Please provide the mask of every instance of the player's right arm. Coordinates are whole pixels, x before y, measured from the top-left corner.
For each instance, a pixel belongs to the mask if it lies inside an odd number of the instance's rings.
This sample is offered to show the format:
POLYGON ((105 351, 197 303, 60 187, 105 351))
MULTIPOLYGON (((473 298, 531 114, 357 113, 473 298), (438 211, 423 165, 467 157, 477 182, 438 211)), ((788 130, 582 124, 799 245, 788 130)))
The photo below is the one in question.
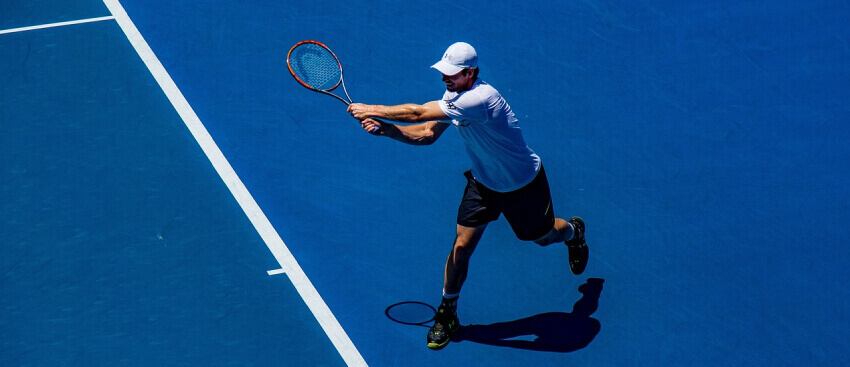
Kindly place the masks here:
POLYGON ((430 145, 438 139, 450 124, 438 121, 428 121, 423 123, 410 125, 400 125, 383 122, 379 122, 370 118, 361 121, 361 126, 368 132, 374 131, 375 127, 379 128, 377 135, 382 135, 407 144, 416 145, 430 145))
POLYGON ((439 106, 439 101, 433 101, 420 105, 411 103, 393 106, 375 105, 368 105, 360 103, 353 103, 349 105, 348 111, 355 119, 362 120, 368 118, 377 118, 385 120, 391 120, 406 123, 416 123, 432 121, 432 120, 443 121, 452 119, 446 115, 439 106))

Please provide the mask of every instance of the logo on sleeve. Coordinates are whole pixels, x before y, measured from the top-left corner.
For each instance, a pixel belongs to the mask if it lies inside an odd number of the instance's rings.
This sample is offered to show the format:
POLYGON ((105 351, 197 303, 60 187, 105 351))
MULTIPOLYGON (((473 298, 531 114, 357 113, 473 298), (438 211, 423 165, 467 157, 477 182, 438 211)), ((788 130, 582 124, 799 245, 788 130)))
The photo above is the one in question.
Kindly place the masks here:
POLYGON ((456 110, 457 108, 454 104, 453 102, 449 101, 443 101, 445 102, 448 109, 452 110, 456 110))

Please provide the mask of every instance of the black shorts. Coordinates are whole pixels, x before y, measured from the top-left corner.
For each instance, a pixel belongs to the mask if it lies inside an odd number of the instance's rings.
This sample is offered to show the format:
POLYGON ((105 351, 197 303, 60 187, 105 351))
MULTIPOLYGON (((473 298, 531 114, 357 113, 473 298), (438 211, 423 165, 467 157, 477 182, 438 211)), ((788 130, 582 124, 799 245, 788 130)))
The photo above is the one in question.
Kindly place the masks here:
POLYGON ((463 173, 468 181, 463 197, 458 210, 457 224, 468 227, 475 227, 486 224, 497 219, 503 213, 518 239, 525 241, 530 241, 538 239, 549 233, 554 226, 554 215, 549 185, 542 165, 540 170, 535 178, 527 185, 517 190, 504 193, 491 190, 473 178, 470 171, 463 173))

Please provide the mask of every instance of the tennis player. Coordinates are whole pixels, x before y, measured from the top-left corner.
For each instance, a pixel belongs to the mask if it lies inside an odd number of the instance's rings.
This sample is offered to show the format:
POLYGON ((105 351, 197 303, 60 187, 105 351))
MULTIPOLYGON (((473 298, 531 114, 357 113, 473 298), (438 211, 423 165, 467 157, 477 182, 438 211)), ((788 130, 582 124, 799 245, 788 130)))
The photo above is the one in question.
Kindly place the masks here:
POLYGON ((543 246, 562 241, 567 245, 570 269, 575 275, 584 272, 588 259, 588 249, 584 236, 584 223, 580 217, 565 220, 554 216, 549 186, 540 158, 525 142, 518 122, 510 107, 497 90, 479 78, 477 53, 470 44, 459 42, 450 46, 440 61, 431 67, 443 73, 442 80, 447 86, 442 99, 421 105, 407 104, 394 106, 351 104, 347 111, 358 120, 366 131, 385 136, 404 143, 416 145, 427 145, 435 142, 450 125, 454 125, 463 139, 472 162, 472 170, 464 172, 467 184, 458 212, 457 221, 457 235, 445 267, 442 301, 434 322, 427 335, 428 347, 436 350, 445 347, 459 327, 457 312, 457 300, 468 271, 469 261, 488 223, 497 219, 502 213, 520 240, 531 241, 543 246), (399 125, 377 121, 373 118, 413 124, 399 125))

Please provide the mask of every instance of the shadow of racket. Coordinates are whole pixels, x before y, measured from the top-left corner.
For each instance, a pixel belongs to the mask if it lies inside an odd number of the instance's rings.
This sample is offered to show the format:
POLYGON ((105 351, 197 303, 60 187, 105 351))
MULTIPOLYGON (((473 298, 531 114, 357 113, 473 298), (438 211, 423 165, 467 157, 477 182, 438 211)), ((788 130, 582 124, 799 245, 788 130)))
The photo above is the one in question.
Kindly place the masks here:
POLYGON ((404 301, 392 305, 386 308, 385 315, 391 320, 399 324, 417 326, 430 327, 430 323, 434 320, 437 310, 432 306, 424 302, 412 301, 404 301))

